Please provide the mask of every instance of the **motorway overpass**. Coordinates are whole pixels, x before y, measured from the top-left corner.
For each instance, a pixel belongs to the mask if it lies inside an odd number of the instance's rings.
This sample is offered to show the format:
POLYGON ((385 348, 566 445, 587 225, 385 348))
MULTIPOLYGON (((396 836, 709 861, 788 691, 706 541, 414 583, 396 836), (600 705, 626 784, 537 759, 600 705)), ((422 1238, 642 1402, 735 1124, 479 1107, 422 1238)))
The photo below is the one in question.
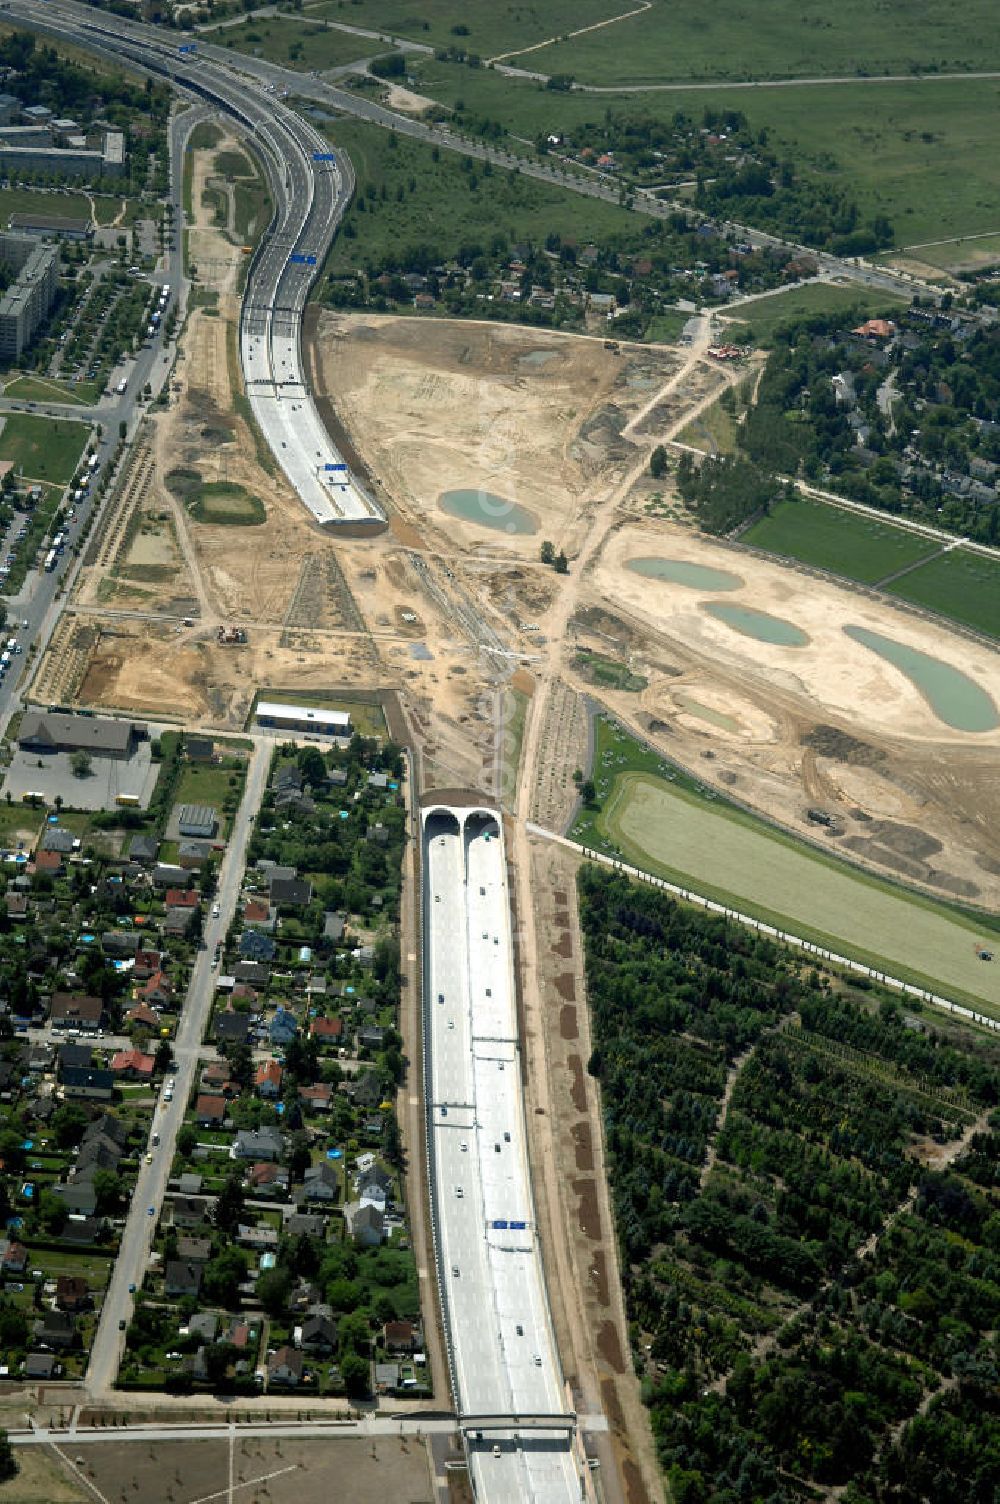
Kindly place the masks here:
POLYGON ((248 274, 241 315, 240 351, 247 394, 255 419, 285 475, 314 520, 322 526, 382 527, 386 518, 324 429, 306 382, 301 353, 301 323, 306 301, 354 187, 349 163, 336 157, 319 131, 251 81, 200 54, 193 42, 167 39, 157 28, 100 13, 68 0, 12 0, 6 9, 11 20, 124 62, 134 68, 166 78, 225 112, 251 137, 265 167, 275 208, 272 221, 257 247, 248 274))

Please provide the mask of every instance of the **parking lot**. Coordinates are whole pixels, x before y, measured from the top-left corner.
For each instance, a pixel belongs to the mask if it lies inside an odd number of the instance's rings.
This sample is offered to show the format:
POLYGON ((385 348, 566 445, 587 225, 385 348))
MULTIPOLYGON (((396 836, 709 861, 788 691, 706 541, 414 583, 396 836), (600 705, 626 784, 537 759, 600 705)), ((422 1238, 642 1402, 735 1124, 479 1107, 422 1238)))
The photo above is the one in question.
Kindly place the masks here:
POLYGON ((125 761, 92 755, 90 771, 85 777, 78 777, 72 772, 72 753, 57 753, 40 756, 33 752, 16 751, 4 781, 2 793, 19 803, 27 793, 39 793, 49 805, 59 796, 66 807, 84 810, 115 810, 120 795, 138 798, 140 808, 147 809, 155 784, 158 770, 152 763, 151 743, 141 742, 133 756, 125 761))

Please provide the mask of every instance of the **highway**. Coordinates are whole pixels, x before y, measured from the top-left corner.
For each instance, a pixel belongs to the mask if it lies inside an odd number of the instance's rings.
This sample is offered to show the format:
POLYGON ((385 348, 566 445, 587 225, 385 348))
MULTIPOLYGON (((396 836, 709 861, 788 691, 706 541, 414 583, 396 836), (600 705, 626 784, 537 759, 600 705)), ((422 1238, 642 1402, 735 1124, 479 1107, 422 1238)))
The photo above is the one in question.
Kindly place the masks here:
POLYGON ((244 792, 220 868, 215 902, 220 910, 218 917, 206 916, 204 923, 205 948, 197 952, 174 1046, 176 1065, 172 1101, 161 1101, 154 1113, 153 1130, 161 1136, 150 1166, 142 1162, 130 1210, 102 1308, 86 1376, 86 1385, 92 1397, 111 1394, 125 1339, 118 1323, 130 1320, 133 1303, 130 1284, 140 1288, 169 1177, 175 1142, 193 1085, 202 1040, 212 1005, 215 978, 212 966, 216 943, 223 939, 234 915, 242 884, 247 846, 266 785, 272 749, 268 743, 256 740, 250 759, 244 792))
POLYGON ((116 17, 113 22, 70 0, 12 0, 6 10, 13 21, 123 61, 134 68, 160 76, 226 112, 251 139, 268 175, 275 213, 251 260, 241 313, 240 350, 248 398, 256 420, 285 475, 314 520, 322 526, 383 527, 385 515, 350 469, 326 432, 306 383, 301 354, 301 320, 307 299, 354 186, 350 165, 337 159, 323 135, 255 81, 239 75, 212 60, 190 41, 168 39, 156 28, 116 17))
POLYGON ((575 1421, 567 1397, 552 1326, 533 1207, 520 1074, 509 901, 503 840, 494 811, 435 807, 423 813, 425 1082, 431 1198, 437 1268, 455 1403, 464 1432, 477 1497, 499 1504, 530 1499, 538 1504, 561 1504, 581 1497, 579 1458, 574 1443, 575 1421))

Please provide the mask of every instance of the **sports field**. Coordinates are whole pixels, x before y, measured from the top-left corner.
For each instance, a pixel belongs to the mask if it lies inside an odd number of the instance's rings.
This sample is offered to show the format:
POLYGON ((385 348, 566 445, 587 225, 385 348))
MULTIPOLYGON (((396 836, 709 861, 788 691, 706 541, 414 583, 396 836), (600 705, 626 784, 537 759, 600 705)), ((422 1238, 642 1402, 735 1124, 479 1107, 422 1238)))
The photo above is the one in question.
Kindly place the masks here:
POLYGON ((866 584, 873 584, 900 569, 934 553, 938 546, 934 541, 888 523, 883 523, 800 495, 796 500, 780 502, 743 536, 743 541, 755 547, 822 568, 866 584))
POLYGON ((888 592, 991 636, 1000 637, 1000 561, 959 548, 942 554, 938 543, 894 525, 801 496, 797 500, 783 501, 742 536, 746 544, 874 586, 896 571, 913 564, 919 565, 885 587, 888 592))
POLYGON ((960 1001, 971 1000, 1000 1018, 1000 967, 978 960, 975 943, 985 935, 950 914, 798 848, 758 827, 735 820, 698 797, 649 775, 627 774, 617 780, 600 822, 628 860, 810 939, 960 1001))
POLYGON ((595 720, 595 753, 591 775, 597 790, 596 804, 582 809, 566 834, 581 845, 617 853, 632 864, 891 974, 1000 1017, 1000 964, 978 961, 975 942, 982 941, 1000 956, 1000 921, 978 917, 867 873, 769 825, 726 800, 634 738, 607 714, 595 720))
POLYGON ((937 557, 888 587, 891 593, 941 613, 984 633, 1000 639, 1000 559, 992 559, 965 549, 956 549, 937 557))

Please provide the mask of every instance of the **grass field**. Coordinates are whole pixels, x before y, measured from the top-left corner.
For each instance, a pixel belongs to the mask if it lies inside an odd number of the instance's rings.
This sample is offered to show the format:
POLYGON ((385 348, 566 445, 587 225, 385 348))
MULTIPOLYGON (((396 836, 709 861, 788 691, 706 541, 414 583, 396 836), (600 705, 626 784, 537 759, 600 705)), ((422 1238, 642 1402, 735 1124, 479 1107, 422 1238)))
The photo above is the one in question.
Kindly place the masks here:
POLYGON ((266 511, 261 501, 240 485, 229 482, 219 481, 202 484, 188 508, 191 517, 202 523, 243 526, 260 524, 266 522, 266 511))
MULTIPOLYGON (((706 7, 693 0, 654 0, 653 8, 608 27, 534 51, 527 66, 549 74, 569 73, 582 82, 603 85, 651 83, 685 79, 807 77, 853 74, 907 73, 919 68, 950 72, 995 67, 1000 59, 1000 41, 990 0, 892 1, 874 6, 869 0, 848 0, 834 8, 813 0, 769 0, 765 10, 733 0, 706 7)), ((633 4, 622 4, 620 12, 638 8, 633 4)))
POLYGON ((601 687, 607 687, 628 692, 639 692, 647 687, 648 681, 645 677, 633 673, 625 664, 595 652, 580 650, 574 660, 574 667, 588 678, 591 683, 601 687))
POLYGON ((4 419, 0 440, 0 459, 12 460, 26 479, 64 485, 71 479, 78 465, 90 432, 85 425, 68 420, 57 420, 12 413, 4 419))
POLYGON ((957 549, 937 557, 888 587, 891 593, 945 615, 994 637, 1000 638, 1000 562, 962 549, 957 549))
POLYGON ((99 383, 91 381, 79 381, 74 385, 65 380, 57 380, 39 376, 17 376, 5 383, 3 389, 4 396, 16 400, 58 402, 89 406, 100 397, 102 388, 99 383))
POLYGON ((934 553, 938 544, 889 523, 882 523, 831 505, 801 496, 792 501, 781 501, 743 536, 743 541, 753 546, 831 571, 867 584, 873 584, 896 570, 934 553))
MULTIPOLYGON (((361 58, 374 56, 387 50, 385 44, 320 24, 311 24, 307 21, 284 17, 273 20, 257 18, 219 32, 216 38, 221 45, 289 67, 320 71, 349 64, 361 58)), ((368 26, 367 20, 361 15, 357 24, 368 26)))
POLYGON ((505 169, 495 169, 488 176, 478 162, 472 171, 456 154, 442 151, 436 161, 431 147, 364 123, 344 120, 328 128, 332 141, 350 154, 358 178, 358 193, 348 218, 356 238, 339 233, 326 264, 326 271, 341 275, 370 260, 419 244, 435 247, 437 259, 448 259, 461 245, 480 240, 487 245, 495 232, 503 232, 511 243, 527 238, 541 245, 552 231, 572 240, 620 240, 622 247, 639 246, 645 221, 614 205, 529 179, 505 169), (356 207, 362 198, 366 204, 363 213, 356 207))
POLYGON ((708 792, 603 717, 598 720, 594 773, 601 807, 584 813, 569 832, 574 840, 605 850, 611 842, 630 863, 827 947, 1000 1017, 1000 969, 977 960, 975 944, 1000 928, 996 921, 969 915, 868 875, 775 830, 708 792))
MULTIPOLYGON (((700 122, 706 111, 741 111, 755 131, 767 130, 770 147, 792 161, 805 176, 818 179, 856 201, 863 217, 883 213, 893 222, 897 246, 943 237, 997 230, 1000 189, 1000 158, 993 148, 997 85, 987 80, 917 80, 894 83, 800 86, 759 89, 713 88, 591 95, 549 90, 539 83, 423 57, 409 64, 420 91, 449 106, 461 98, 470 114, 487 117, 526 137, 603 121, 606 111, 670 123, 678 110, 700 122)), ((532 54, 525 65, 539 66, 538 55, 532 54)), ((610 42, 610 31, 593 35, 610 42)))
POLYGON ((905 300, 859 287, 824 283, 811 283, 733 307, 725 316, 734 322, 727 324, 727 335, 737 342, 745 341, 758 345, 772 345, 776 333, 785 326, 805 318, 835 314, 857 322, 905 306, 905 300))
POLYGON ((0 188, 0 218, 5 229, 10 215, 14 213, 41 213, 84 218, 88 220, 92 217, 89 196, 78 192, 56 193, 23 187, 0 188))
POLYGON ((526 47, 632 9, 633 3, 618 4, 616 0, 526 0, 503 0, 498 4, 469 4, 467 0, 421 0, 418 5, 409 0, 366 0, 361 11, 347 10, 336 0, 324 0, 308 7, 310 14, 355 24, 391 36, 403 37, 432 46, 459 46, 484 58, 509 49, 526 47))

